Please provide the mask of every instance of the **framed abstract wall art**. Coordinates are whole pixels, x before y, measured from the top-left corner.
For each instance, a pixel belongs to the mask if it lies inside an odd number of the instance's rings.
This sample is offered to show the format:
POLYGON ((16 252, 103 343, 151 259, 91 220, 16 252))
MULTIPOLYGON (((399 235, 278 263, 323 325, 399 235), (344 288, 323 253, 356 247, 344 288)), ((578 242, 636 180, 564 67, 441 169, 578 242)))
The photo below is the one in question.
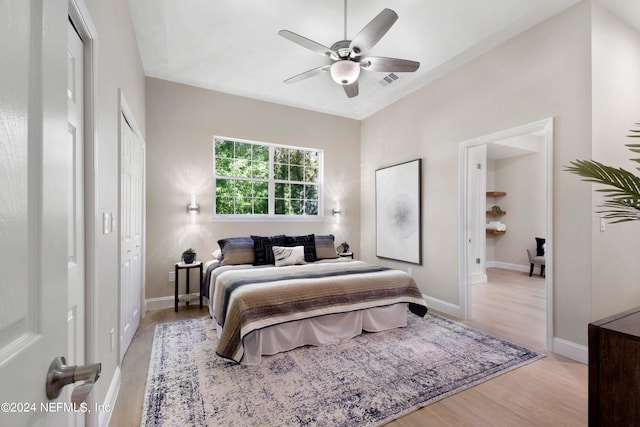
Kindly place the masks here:
POLYGON ((422 265, 421 182, 422 169, 421 158, 411 161, 379 169, 375 173, 376 197, 376 255, 380 257, 422 265))

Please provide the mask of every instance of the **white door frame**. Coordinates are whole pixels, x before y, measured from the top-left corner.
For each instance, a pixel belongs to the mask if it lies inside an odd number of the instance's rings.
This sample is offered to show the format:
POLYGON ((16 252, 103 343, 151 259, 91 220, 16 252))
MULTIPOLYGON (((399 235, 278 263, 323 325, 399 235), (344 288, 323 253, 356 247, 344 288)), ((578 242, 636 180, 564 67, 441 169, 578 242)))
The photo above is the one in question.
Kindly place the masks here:
MULTIPOLYGON (((97 317, 99 312, 98 287, 98 264, 97 241, 99 232, 97 228, 102 222, 96 220, 98 215, 97 184, 97 131, 96 124, 97 106, 97 81, 96 77, 97 63, 97 30, 92 21, 84 0, 69 0, 69 15, 76 29, 83 40, 84 50, 84 141, 85 221, 85 363, 95 363, 99 357, 98 340, 98 321, 97 317)), ((99 425, 98 411, 88 411, 86 421, 87 426, 99 425)), ((88 407, 95 407, 95 398, 94 393, 90 393, 87 399, 88 407)))
MULTIPOLYGON (((467 147, 467 181, 469 184, 467 187, 467 216, 465 220, 468 229, 480 229, 485 227, 486 213, 485 215, 487 173, 486 169, 487 161, 487 144, 480 144, 467 147)), ((466 242, 467 278, 468 284, 483 283, 487 282, 486 265, 486 233, 480 232, 470 237, 466 242)))
POLYGON ((459 304, 461 315, 465 320, 471 318, 471 291, 468 276, 467 258, 468 256, 467 243, 471 237, 476 240, 478 233, 485 233, 485 230, 468 230, 466 226, 468 194, 471 188, 468 182, 468 170, 469 148, 535 132, 544 132, 547 153, 546 166, 546 234, 545 260, 546 312, 546 337, 547 349, 551 349, 553 342, 553 207, 553 117, 509 129, 466 141, 460 143, 459 152, 459 237, 459 304))
MULTIPOLYGON (((68 166, 67 196, 68 212, 67 283, 67 344, 68 348, 66 360, 67 365, 84 365, 86 356, 85 335, 85 289, 86 285, 85 268, 85 252, 86 231, 85 226, 84 173, 85 167, 84 148, 84 45, 73 23, 67 23, 68 39, 67 43, 68 55, 67 69, 68 79, 67 93, 68 111, 68 137, 67 158, 68 166)), ((85 427, 86 413, 68 413, 68 426, 85 427)), ((71 399, 71 388, 65 391, 66 399, 71 399)))

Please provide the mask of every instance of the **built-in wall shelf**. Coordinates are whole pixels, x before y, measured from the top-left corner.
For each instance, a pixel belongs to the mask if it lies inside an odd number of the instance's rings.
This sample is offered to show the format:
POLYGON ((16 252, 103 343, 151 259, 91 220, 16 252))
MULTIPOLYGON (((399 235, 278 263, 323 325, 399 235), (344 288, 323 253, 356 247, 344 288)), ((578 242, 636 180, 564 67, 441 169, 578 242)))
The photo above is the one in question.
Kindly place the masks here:
POLYGON ((506 231, 500 231, 487 229, 486 232, 487 235, 502 235, 506 233, 506 231))
MULTIPOLYGON (((507 212, 502 210, 495 204, 494 209, 486 211, 486 216, 495 218, 504 216, 507 212)), ((497 198, 506 196, 506 192, 498 191, 489 191, 485 193, 487 198, 497 198)), ((502 231, 487 229, 485 235, 490 236, 502 235, 506 233, 506 231, 502 231)))

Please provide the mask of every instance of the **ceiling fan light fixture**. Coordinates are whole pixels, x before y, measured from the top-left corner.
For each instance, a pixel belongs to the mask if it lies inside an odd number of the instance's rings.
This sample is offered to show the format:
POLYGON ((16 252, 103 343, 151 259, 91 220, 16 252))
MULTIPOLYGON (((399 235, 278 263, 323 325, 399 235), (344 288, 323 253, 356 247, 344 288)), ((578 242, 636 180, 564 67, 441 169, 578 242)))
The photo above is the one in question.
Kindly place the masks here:
MULTIPOLYGON (((398 19, 398 15, 392 9, 384 9, 366 25, 352 40, 348 40, 347 29, 347 0, 344 0, 344 38, 335 42, 330 48, 305 37, 287 30, 278 31, 279 35, 311 51, 322 54, 331 60, 331 64, 317 67, 285 80, 284 83, 294 83, 321 74, 329 69, 332 78, 336 83, 343 86, 345 93, 349 99, 358 96, 359 90, 358 80, 361 70, 390 73, 403 72, 415 72, 420 66, 419 62, 387 57, 368 56, 367 54, 389 30, 398 19)), ((388 83, 385 77, 384 82, 388 83)))
POLYGON ((333 79, 337 83, 343 85, 349 85, 353 83, 358 79, 360 72, 360 65, 356 62, 349 60, 340 60, 335 62, 331 65, 330 72, 333 79))

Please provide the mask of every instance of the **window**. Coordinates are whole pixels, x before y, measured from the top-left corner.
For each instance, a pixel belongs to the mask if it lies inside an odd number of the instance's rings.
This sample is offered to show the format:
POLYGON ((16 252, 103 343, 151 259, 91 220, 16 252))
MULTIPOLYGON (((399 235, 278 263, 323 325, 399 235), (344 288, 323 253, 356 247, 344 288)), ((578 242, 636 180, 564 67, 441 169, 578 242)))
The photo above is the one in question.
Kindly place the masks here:
POLYGON ((304 216, 318 217, 321 211, 322 165, 322 150, 277 145, 258 142, 238 140, 220 137, 215 137, 213 146, 214 176, 214 215, 228 215, 243 216, 256 215, 277 217, 286 216, 304 216))

